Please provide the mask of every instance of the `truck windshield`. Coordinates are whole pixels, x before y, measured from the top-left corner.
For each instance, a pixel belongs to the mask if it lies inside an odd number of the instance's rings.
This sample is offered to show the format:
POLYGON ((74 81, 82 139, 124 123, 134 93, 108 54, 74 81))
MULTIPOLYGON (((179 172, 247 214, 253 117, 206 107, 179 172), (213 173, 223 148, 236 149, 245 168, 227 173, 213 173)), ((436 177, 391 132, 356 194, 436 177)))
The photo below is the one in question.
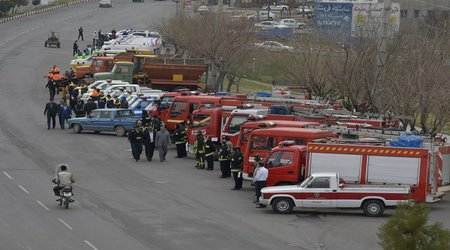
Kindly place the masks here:
POLYGON ((247 121, 247 116, 232 116, 228 128, 226 132, 231 133, 235 133, 239 132, 240 128, 241 125, 247 121))
POLYGON ((172 106, 172 111, 171 109, 170 117, 176 117, 180 115, 185 113, 186 111, 186 107, 187 105, 186 101, 175 101, 172 106))
POLYGON ((194 115, 192 122, 192 127, 208 127, 210 124, 211 116, 208 114, 196 114, 198 115, 194 115))
POLYGON ((300 187, 304 188, 305 187, 310 183, 313 178, 313 176, 311 176, 309 177, 300 184, 300 187))

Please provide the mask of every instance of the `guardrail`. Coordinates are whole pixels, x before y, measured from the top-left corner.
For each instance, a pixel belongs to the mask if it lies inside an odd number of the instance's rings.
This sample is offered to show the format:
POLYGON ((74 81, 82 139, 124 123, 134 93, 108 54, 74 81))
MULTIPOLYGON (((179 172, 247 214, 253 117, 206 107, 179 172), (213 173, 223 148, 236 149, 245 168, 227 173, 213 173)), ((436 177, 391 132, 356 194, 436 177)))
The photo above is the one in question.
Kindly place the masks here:
POLYGON ((76 4, 87 2, 93 2, 97 0, 77 0, 75 1, 61 4, 49 7, 24 13, 1 19, 0 20, 0 24, 3 23, 13 20, 28 16, 30 16, 45 12, 58 9, 63 7, 70 6, 76 4))

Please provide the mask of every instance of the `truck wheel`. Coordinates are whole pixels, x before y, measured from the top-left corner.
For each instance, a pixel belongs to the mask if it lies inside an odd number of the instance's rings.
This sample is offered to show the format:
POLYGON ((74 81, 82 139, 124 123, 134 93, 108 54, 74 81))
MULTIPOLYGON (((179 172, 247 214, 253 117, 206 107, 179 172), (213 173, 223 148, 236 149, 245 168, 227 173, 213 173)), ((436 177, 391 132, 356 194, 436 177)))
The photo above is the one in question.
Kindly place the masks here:
POLYGON ((76 133, 80 133, 82 129, 81 130, 81 125, 79 124, 73 124, 73 126, 72 127, 74 132, 76 133))
POLYGON ((385 207, 383 202, 379 200, 368 200, 363 203, 363 210, 365 215, 371 217, 379 217, 383 215, 385 207))
POLYGON ((272 203, 272 209, 277 213, 283 214, 287 214, 291 212, 294 206, 293 201, 289 198, 276 198, 272 203))
POLYGON ((122 126, 117 126, 115 129, 115 131, 116 135, 120 137, 125 136, 126 132, 125 128, 122 126))

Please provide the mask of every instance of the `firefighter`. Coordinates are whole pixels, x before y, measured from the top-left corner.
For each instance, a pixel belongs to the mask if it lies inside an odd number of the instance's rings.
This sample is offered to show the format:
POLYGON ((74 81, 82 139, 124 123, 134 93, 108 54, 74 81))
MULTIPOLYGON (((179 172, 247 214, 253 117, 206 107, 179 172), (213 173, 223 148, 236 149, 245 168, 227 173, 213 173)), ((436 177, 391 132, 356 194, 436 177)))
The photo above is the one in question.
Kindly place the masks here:
POLYGON ((140 156, 142 152, 142 143, 143 135, 144 135, 140 127, 140 124, 136 123, 135 128, 130 131, 128 137, 128 139, 130 142, 133 158, 134 158, 136 162, 140 160, 140 156))
POLYGON ((214 168, 214 162, 215 146, 213 142, 212 141, 211 137, 208 137, 205 144, 205 159, 207 163, 207 167, 206 170, 211 170, 211 172, 214 168))
POLYGON ((242 174, 243 168, 243 155, 239 147, 234 147, 233 154, 232 152, 231 159, 231 171, 233 175, 234 179, 235 185, 231 190, 238 190, 242 188, 243 180, 242 174))
POLYGON ((176 159, 177 158, 182 158, 183 156, 183 149, 181 148, 185 147, 185 143, 183 133, 184 129, 182 128, 181 124, 176 124, 176 127, 174 135, 174 139, 176 147, 177 153, 176 159))
POLYGON ((184 121, 180 123, 180 124, 182 131, 182 135, 184 143, 182 144, 183 146, 181 147, 182 155, 180 156, 184 157, 187 157, 186 143, 188 142, 187 133, 187 126, 186 128, 185 123, 184 121))
POLYGON ((52 73, 55 74, 60 74, 60 69, 55 65, 54 65, 51 70, 52 73))
POLYGON ((106 97, 106 108, 113 108, 115 107, 114 103, 114 99, 108 94, 106 97))
POLYGON ((219 177, 222 178, 226 178, 231 177, 230 166, 230 149, 224 141, 219 152, 219 156, 220 168, 222 175, 219 177))
POLYGON ((205 144, 202 132, 200 130, 197 135, 197 138, 195 142, 194 143, 194 153, 196 156, 196 168, 199 169, 204 169, 205 167, 204 159, 205 155, 205 144))

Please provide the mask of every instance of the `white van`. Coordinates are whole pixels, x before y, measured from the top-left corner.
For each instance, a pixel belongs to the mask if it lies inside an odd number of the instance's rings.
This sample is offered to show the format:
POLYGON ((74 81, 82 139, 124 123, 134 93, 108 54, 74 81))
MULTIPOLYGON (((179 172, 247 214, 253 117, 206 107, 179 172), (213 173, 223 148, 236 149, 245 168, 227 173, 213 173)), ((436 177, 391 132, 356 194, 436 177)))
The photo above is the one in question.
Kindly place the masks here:
POLYGON ((107 80, 101 80, 97 81, 88 86, 88 91, 82 95, 81 100, 83 100, 85 102, 90 98, 93 92, 94 88, 94 87, 99 89, 101 91, 105 90, 109 87, 115 85, 130 85, 128 84, 130 83, 119 80, 113 80, 110 82, 105 81, 107 80), (96 83, 95 85, 93 84, 96 83))
POLYGON ((135 84, 117 84, 119 85, 114 85, 109 87, 103 91, 103 95, 111 95, 112 97, 117 96, 125 92, 131 91, 131 94, 135 94, 140 92, 140 88, 139 85, 135 84), (123 89, 123 91, 120 90, 123 89))

